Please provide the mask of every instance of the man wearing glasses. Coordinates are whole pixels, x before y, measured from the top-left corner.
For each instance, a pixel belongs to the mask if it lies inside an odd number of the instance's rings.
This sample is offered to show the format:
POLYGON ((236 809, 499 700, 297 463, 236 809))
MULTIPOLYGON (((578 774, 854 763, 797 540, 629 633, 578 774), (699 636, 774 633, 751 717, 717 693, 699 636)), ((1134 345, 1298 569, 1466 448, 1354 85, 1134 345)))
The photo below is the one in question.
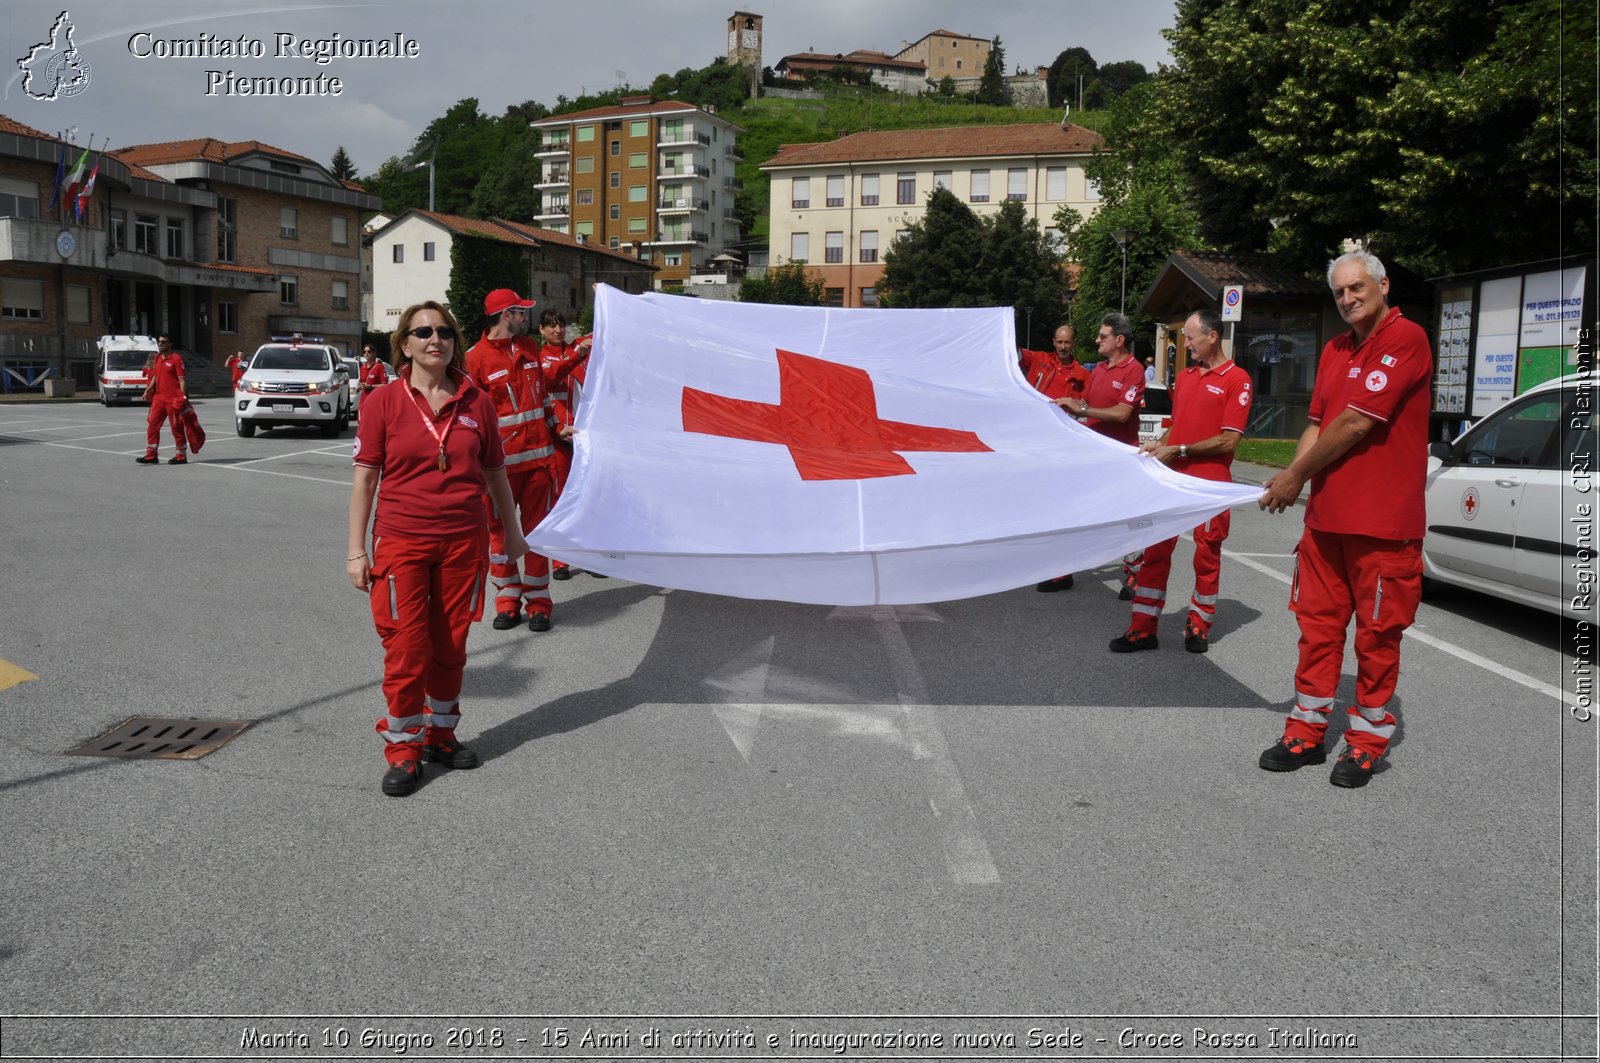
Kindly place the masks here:
POLYGON ((359 374, 359 382, 362 404, 371 393, 388 382, 388 375, 384 364, 378 360, 375 348, 370 343, 363 347, 362 359, 359 374))
MULTIPOLYGON (((508 476, 522 531, 528 534, 548 513, 555 501, 553 418, 536 345, 526 339, 528 311, 536 304, 509 289, 496 289, 486 296, 484 308, 490 324, 482 339, 465 354, 467 374, 494 400, 508 476)), ((496 615, 491 626, 504 631, 519 625, 525 609, 530 631, 547 631, 551 628, 552 602, 549 592, 549 560, 541 555, 527 553, 520 573, 517 561, 507 559, 503 522, 514 516, 495 512, 490 519, 490 583, 494 590, 496 615)))
MULTIPOLYGON (((1190 314, 1183 329, 1189 352, 1189 365, 1175 380, 1171 426, 1157 439, 1146 443, 1139 449, 1177 471, 1205 479, 1230 482, 1234 451, 1248 424, 1252 398, 1251 378, 1222 350, 1220 316, 1208 308, 1190 314)), ((1185 649, 1192 653, 1207 653, 1219 587, 1222 547, 1230 528, 1230 512, 1226 510, 1193 530, 1195 583, 1185 626, 1185 649)), ((1134 595, 1129 629, 1110 644, 1112 652, 1130 652, 1157 648, 1157 626, 1166 598, 1166 590, 1177 537, 1146 547, 1134 595)))
MULTIPOLYGON (((1075 359, 1075 329, 1069 324, 1064 324, 1055 331, 1053 338, 1053 353, 1021 349, 1020 366, 1027 382, 1061 408, 1081 401, 1090 377, 1090 371, 1075 359)), ((1074 577, 1071 573, 1038 583, 1035 590, 1047 593, 1070 589, 1074 586, 1074 577)))
POLYGON ((150 381, 140 398, 149 402, 150 407, 147 423, 147 448, 144 455, 135 460, 140 464, 157 465, 161 423, 167 420, 174 439, 176 452, 167 464, 186 465, 189 442, 181 414, 187 402, 184 366, 181 357, 173 351, 169 336, 162 334, 157 337, 157 352, 146 371, 150 381))

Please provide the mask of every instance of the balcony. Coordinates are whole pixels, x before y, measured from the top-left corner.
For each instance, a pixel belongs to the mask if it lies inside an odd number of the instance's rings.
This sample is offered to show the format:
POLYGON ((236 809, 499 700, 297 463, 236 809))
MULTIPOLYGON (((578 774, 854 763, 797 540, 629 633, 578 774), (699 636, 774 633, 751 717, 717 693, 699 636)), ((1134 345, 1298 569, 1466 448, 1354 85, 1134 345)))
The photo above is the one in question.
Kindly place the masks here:
POLYGON ((544 219, 563 219, 569 216, 570 210, 569 204, 565 202, 542 204, 540 211, 534 217, 544 219))
POLYGON ((709 134, 699 133, 691 130, 674 134, 668 134, 664 132, 658 142, 658 146, 665 147, 692 145, 710 146, 711 140, 709 134))
POLYGON ((708 233, 692 230, 669 230, 658 234, 658 239, 647 243, 646 246, 662 247, 675 245, 692 244, 706 244, 709 239, 708 233))
POLYGON ((742 191, 744 187, 742 180, 730 176, 724 178, 723 185, 725 189, 736 191, 742 191))
POLYGON ((674 167, 663 166, 658 173, 657 180, 671 180, 677 178, 685 178, 703 180, 710 176, 707 167, 681 163, 674 167))
POLYGON ((545 141, 536 152, 536 156, 542 157, 564 155, 569 151, 570 143, 564 139, 557 141, 545 141))
POLYGON ((565 168, 544 173, 536 182, 535 187, 540 189, 566 187, 569 182, 569 172, 565 168))
POLYGON ((708 211, 710 206, 709 201, 702 199, 680 197, 671 199, 663 198, 657 204, 657 211, 661 214, 694 211, 708 211))
MULTIPOLYGON (((61 264, 64 260, 68 266, 95 268, 107 267, 107 237, 104 228, 70 224, 64 225, 53 219, 38 219, 7 216, 0 218, 0 262, 12 262, 51 265, 61 264), (63 260, 56 250, 56 235, 65 228, 73 233, 77 245, 71 258, 63 260)), ((161 268, 159 258, 148 256, 157 273, 161 268)), ((124 266, 133 255, 125 251, 126 258, 117 265, 124 266)))

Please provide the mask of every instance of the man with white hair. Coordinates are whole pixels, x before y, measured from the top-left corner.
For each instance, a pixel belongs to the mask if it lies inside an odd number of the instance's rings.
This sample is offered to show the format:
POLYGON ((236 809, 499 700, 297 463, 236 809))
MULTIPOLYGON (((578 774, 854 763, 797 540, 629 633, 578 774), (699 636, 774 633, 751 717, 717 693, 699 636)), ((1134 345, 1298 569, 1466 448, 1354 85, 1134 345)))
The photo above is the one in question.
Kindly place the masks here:
POLYGON ((1420 598, 1431 353, 1425 331, 1386 303, 1390 284, 1382 261, 1365 250, 1342 255, 1329 264, 1328 281, 1340 315, 1352 328, 1330 340, 1322 352, 1309 409, 1310 424, 1300 439, 1291 466, 1268 481, 1259 505, 1275 514, 1294 504, 1308 479, 1312 483, 1289 601, 1300 629, 1294 703, 1279 742, 1261 754, 1260 768, 1284 773, 1326 761, 1324 738, 1340 676, 1346 630, 1353 614, 1358 671, 1355 703, 1347 709, 1346 742, 1329 779, 1337 787, 1364 787, 1387 749, 1398 721, 1388 706, 1398 679, 1401 636, 1412 621, 1420 598))

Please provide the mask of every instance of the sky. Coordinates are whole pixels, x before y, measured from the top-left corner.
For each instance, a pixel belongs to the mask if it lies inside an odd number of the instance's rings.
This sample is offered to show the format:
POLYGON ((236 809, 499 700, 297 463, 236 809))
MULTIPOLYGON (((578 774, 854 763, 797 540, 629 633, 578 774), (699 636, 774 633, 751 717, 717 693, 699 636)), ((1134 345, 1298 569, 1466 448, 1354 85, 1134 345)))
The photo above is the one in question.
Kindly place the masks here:
POLYGON ((1047 65, 1066 47, 1083 46, 1101 63, 1133 59, 1152 69, 1170 59, 1161 31, 1173 23, 1175 0, 989 0, 981 5, 965 0, 808 0, 806 4, 679 0, 667 6, 642 0, 597 0, 558 4, 535 0, 405 0, 321 5, 232 3, 221 0, 143 3, 6 0, 0 12, 0 37, 4 40, 0 114, 51 135, 75 131, 76 143, 115 147, 209 136, 226 141, 256 140, 327 163, 342 145, 362 175, 372 173, 389 156, 406 154, 423 128, 461 98, 476 97, 489 116, 528 99, 544 103, 628 84, 642 90, 659 74, 704 66, 726 53, 726 19, 737 9, 764 15, 763 64, 797 52, 894 51, 936 29, 1003 40, 1008 70, 1047 65), (327 63, 280 52, 281 35, 312 42, 347 39, 399 42, 417 54, 395 58, 337 58, 327 63), (59 49, 33 50, 48 41, 64 9, 84 72, 73 94, 46 99, 44 70, 59 49), (238 78, 324 78, 320 94, 287 97, 241 95, 238 78), (26 82, 18 62, 31 58, 36 77, 26 82), (217 53, 241 44, 262 56, 217 53), (212 56, 181 55, 204 47, 212 56))

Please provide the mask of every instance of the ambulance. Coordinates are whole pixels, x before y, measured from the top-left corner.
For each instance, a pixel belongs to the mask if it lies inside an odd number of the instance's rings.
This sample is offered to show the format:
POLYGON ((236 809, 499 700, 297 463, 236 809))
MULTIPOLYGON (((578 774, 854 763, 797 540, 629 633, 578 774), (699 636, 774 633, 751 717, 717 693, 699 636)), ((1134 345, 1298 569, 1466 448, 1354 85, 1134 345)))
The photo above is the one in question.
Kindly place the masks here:
POLYGON ((104 335, 96 341, 99 357, 97 380, 102 404, 106 406, 131 403, 139 399, 149 382, 144 368, 157 352, 156 340, 151 335, 104 335))

